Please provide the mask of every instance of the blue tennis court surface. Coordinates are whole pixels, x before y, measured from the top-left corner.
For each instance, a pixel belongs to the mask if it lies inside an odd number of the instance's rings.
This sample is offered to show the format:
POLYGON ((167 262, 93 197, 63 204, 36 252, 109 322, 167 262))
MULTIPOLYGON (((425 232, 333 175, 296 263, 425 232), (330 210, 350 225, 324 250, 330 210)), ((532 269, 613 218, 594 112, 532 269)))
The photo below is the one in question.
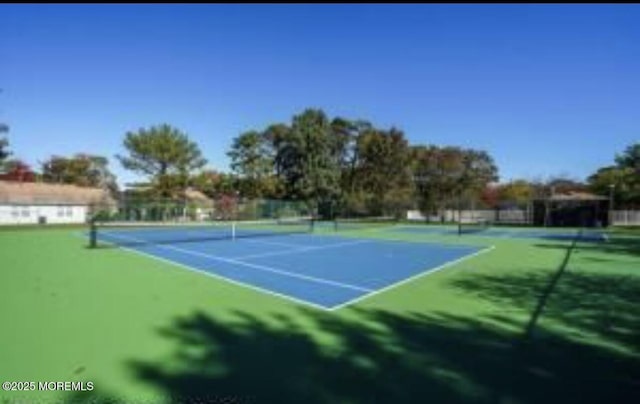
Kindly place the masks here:
POLYGON ((102 233, 102 240, 118 243, 124 240, 131 243, 123 248, 167 261, 237 283, 324 309, 336 309, 377 293, 421 275, 428 273, 487 250, 472 246, 401 242, 311 234, 295 234, 228 240, 204 240, 175 243, 134 243, 147 237, 146 230, 128 230, 102 233))

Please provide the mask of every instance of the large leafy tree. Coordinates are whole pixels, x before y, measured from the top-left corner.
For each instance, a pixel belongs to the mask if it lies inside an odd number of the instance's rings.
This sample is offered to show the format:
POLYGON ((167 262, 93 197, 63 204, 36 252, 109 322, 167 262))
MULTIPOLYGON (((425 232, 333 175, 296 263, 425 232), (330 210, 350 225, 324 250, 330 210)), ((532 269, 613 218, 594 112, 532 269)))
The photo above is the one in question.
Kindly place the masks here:
POLYGON ((640 202, 640 188, 635 183, 636 172, 632 168, 626 167, 608 166, 601 168, 595 173, 588 177, 589 188, 595 193, 608 196, 613 190, 613 196, 616 203, 625 206, 640 202))
POLYGON ((463 151, 464 170, 459 182, 460 187, 463 192, 467 191, 471 193, 472 197, 476 198, 480 191, 485 188, 488 183, 497 181, 499 179, 498 174, 498 169, 492 157, 484 150, 467 149, 463 151))
POLYGON ((283 182, 286 194, 294 198, 306 201, 313 212, 321 203, 334 199, 338 193, 339 188, 340 170, 334 155, 335 140, 332 136, 331 124, 322 110, 307 109, 301 114, 294 116, 291 126, 287 128, 280 126, 273 128, 271 135, 273 139, 276 152, 275 160, 276 171, 283 182))
POLYGON ((371 123, 362 120, 350 121, 343 118, 337 118, 332 121, 331 125, 336 139, 336 150, 335 154, 339 163, 341 173, 340 196, 340 200, 343 206, 349 211, 358 212, 366 212, 366 195, 363 189, 362 178, 359 174, 359 168, 361 164, 361 159, 359 146, 359 139, 367 133, 373 130, 371 123))
POLYGON ((147 176, 156 194, 163 197, 174 197, 180 195, 188 185, 189 176, 193 171, 203 167, 206 163, 197 144, 189 139, 187 135, 179 130, 166 124, 140 129, 136 132, 127 132, 123 143, 128 155, 116 155, 124 168, 147 176))
POLYGON ((460 202, 480 200, 488 184, 498 180, 498 170, 490 155, 486 151, 453 147, 419 146, 413 148, 412 157, 412 166, 420 208, 425 213, 430 214, 438 211, 442 212, 446 207, 462 206, 460 202))
POLYGON ((615 160, 615 165, 600 168, 587 179, 590 189, 594 192, 603 195, 609 195, 612 190, 616 207, 625 208, 634 208, 640 205, 640 143, 636 143, 629 146, 620 154, 616 155, 615 160))
POLYGON ((624 152, 616 156, 615 160, 618 167, 623 169, 628 168, 634 170, 635 174, 639 176, 640 180, 640 142, 628 146, 624 151, 624 152))
POLYGON ((465 171, 464 158, 463 152, 460 148, 454 147, 418 146, 413 149, 413 173, 418 195, 419 206, 423 212, 429 215, 438 211, 442 212, 447 207, 453 207, 460 189, 459 183, 465 171))
POLYGON ((364 191, 368 200, 368 213, 376 215, 387 214, 398 214, 400 208, 406 208, 410 201, 412 187, 410 167, 409 163, 410 159, 409 146, 403 132, 393 128, 387 131, 372 128, 363 132, 357 137, 356 150, 358 160, 355 175, 356 189, 364 191))
POLYGON ((102 156, 97 156, 85 154, 77 154, 71 157, 53 156, 42 163, 42 177, 45 182, 71 184, 82 186, 100 187, 114 192, 118 190, 114 174, 111 173, 108 167, 108 159, 102 156))
POLYGON ((231 168, 238 177, 242 195, 249 197, 258 197, 267 195, 271 195, 275 192, 274 185, 275 172, 274 168, 275 152, 267 136, 263 133, 255 131, 249 131, 242 134, 234 139, 230 150, 227 154, 231 160, 231 168))

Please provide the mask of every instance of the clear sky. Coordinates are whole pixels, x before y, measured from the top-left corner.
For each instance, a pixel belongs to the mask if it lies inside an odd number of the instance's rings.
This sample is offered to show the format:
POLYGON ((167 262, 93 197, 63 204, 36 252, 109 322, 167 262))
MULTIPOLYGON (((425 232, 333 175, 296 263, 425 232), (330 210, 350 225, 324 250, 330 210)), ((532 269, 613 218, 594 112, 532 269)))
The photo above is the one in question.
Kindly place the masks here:
POLYGON ((53 154, 64 155, 81 152, 106 155, 121 183, 136 178, 122 169, 113 154, 122 153, 122 138, 127 131, 165 122, 179 127, 199 143, 212 168, 228 170, 227 150, 233 137, 243 131, 285 121, 308 106, 322 108, 331 116, 366 119, 381 127, 395 126, 403 130, 412 143, 455 145, 487 149, 499 165, 502 180, 564 174, 582 179, 601 165, 611 164, 614 154, 640 138, 640 5, 154 5, 0 5, 0 121, 11 125, 9 137, 15 155, 34 165, 53 154))

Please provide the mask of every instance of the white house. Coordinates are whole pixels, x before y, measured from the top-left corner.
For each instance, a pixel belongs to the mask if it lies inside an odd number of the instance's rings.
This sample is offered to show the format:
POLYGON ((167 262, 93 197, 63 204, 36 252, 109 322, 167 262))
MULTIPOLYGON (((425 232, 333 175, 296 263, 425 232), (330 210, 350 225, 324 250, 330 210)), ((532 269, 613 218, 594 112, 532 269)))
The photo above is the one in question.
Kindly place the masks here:
POLYGON ((195 205, 195 212, 196 220, 200 221, 209 219, 213 217, 213 212, 214 204, 213 200, 208 197, 203 193, 194 189, 190 188, 185 191, 185 195, 188 200, 191 204, 195 205))
POLYGON ((113 204, 112 200, 106 191, 101 189, 81 187, 70 185, 39 183, 0 181, 0 225, 31 224, 51 224, 72 223, 81 224, 87 222, 89 212, 92 205, 98 205, 113 204))

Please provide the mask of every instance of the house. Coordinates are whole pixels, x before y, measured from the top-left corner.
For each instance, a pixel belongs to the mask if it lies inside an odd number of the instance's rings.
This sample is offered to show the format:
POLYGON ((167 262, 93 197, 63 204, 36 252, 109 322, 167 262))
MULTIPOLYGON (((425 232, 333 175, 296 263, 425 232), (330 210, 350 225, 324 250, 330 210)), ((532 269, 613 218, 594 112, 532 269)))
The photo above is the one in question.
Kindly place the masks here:
POLYGON ((214 204, 213 200, 206 195, 200 191, 190 188, 185 191, 185 197, 194 208, 195 219, 200 221, 210 219, 213 217, 214 211, 214 204))
POLYGON ((202 192, 192 188, 186 188, 182 194, 167 198, 156 197, 153 188, 146 184, 136 184, 135 188, 126 189, 119 194, 118 213, 120 220, 129 221, 203 221, 213 219, 214 201, 202 192))
POLYGON ((68 185, 30 182, 20 182, 0 181, 0 225, 31 224, 67 224, 71 223, 80 224, 87 222, 91 212, 96 207, 115 206, 115 202, 110 197, 108 191, 97 188, 91 188, 68 185))

